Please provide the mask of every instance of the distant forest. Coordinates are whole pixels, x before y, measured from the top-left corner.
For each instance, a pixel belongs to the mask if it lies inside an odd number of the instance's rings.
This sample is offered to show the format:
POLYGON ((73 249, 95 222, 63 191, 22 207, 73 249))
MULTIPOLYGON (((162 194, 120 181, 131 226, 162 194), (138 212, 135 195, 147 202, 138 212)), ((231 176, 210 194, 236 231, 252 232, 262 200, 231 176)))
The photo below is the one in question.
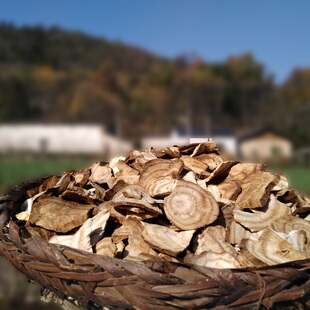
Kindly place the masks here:
POLYGON ((51 28, 35 27, 18 27, 8 24, 0 24, 0 122, 31 122, 58 123, 69 122, 96 123, 104 125, 109 132, 117 134, 125 138, 135 140, 144 135, 169 133, 173 128, 196 128, 200 130, 225 129, 244 130, 268 126, 285 135, 292 140, 297 148, 310 144, 310 68, 303 68, 294 71, 283 85, 275 85, 272 76, 267 74, 263 64, 257 62, 251 53, 231 57, 220 63, 209 63, 201 59, 181 55, 174 60, 161 57, 139 48, 90 36, 79 32, 68 31, 55 27, 51 28))

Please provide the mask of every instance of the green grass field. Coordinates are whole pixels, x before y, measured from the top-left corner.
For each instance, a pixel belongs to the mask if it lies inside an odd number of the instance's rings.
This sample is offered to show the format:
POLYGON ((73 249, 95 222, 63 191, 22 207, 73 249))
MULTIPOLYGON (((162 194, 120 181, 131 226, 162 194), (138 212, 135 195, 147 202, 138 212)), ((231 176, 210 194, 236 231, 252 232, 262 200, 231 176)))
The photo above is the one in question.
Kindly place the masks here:
POLYGON ((49 175, 58 174, 68 170, 85 168, 91 165, 95 161, 90 159, 39 159, 33 160, 11 159, 0 159, 0 191, 3 192, 10 188, 23 182, 29 181, 38 178, 49 175))
POLYGON ((289 183, 289 187, 297 189, 306 194, 310 195, 310 167, 293 166, 289 166, 287 167, 282 167, 278 168, 272 167, 269 170, 273 172, 280 172, 287 176, 289 183))
MULTIPOLYGON (((81 169, 90 165, 95 161, 92 159, 43 159, 32 160, 10 159, 0 159, 0 193, 5 191, 10 188, 23 182, 31 180, 48 175, 61 173, 64 171, 74 169, 81 169)), ((285 167, 269 167, 268 171, 276 172, 280 172, 284 174, 288 177, 290 186, 291 188, 295 188, 305 193, 310 195, 310 167, 290 166, 285 167)))

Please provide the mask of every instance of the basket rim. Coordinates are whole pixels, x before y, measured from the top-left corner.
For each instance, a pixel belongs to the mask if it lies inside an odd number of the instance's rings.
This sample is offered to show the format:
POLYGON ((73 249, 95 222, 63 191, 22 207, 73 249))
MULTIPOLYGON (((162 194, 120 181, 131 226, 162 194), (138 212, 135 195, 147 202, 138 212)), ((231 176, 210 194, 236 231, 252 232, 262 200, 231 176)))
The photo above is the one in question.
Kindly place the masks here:
POLYGON ((113 257, 107 257, 97 254, 61 245, 49 243, 42 238, 33 236, 18 226, 13 219, 12 215, 15 209, 22 204, 27 196, 27 190, 44 182, 49 176, 33 181, 29 181, 13 188, 0 198, 0 253, 14 266, 28 277, 54 293, 62 300, 66 299, 70 302, 76 301, 83 307, 89 309, 100 309, 107 306, 111 309, 211 309, 251 309, 255 308, 259 309, 261 305, 268 309, 272 308, 276 304, 281 304, 280 309, 286 302, 290 305, 305 305, 310 308, 310 259, 299 260, 276 265, 257 268, 249 268, 219 269, 183 263, 170 262, 161 260, 147 261, 131 261, 113 257))

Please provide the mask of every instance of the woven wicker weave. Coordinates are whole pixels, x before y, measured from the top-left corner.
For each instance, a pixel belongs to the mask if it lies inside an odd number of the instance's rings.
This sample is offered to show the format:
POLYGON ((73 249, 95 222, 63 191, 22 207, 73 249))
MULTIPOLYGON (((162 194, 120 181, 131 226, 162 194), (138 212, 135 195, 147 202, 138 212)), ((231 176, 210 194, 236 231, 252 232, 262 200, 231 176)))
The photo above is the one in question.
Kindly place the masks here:
POLYGON ((26 191, 31 188, 39 186, 45 180, 33 181, 16 188, 0 199, 0 253, 20 271, 25 274, 28 278, 36 281, 62 299, 75 300, 83 307, 87 309, 98 309, 105 307, 112 309, 285 309, 310 309, 310 260, 296 261, 280 265, 252 270, 248 269, 227 269, 223 270, 158 261, 154 262, 134 262, 105 257, 98 255, 53 244, 49 244, 42 239, 31 236, 28 232, 23 230, 12 220, 12 216, 18 212, 21 204, 27 197, 26 191))

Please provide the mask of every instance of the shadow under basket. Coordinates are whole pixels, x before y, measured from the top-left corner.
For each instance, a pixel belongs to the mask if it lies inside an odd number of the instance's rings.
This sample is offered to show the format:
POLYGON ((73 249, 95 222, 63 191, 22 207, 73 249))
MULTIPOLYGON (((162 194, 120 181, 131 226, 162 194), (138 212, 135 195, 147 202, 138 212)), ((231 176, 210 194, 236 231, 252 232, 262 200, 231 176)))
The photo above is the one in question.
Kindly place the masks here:
POLYGON ((100 309, 105 307, 109 309, 310 309, 310 259, 262 268, 252 269, 218 269, 159 261, 136 262, 101 256, 65 246, 48 243, 42 239, 31 235, 15 223, 12 216, 19 212, 21 205, 27 198, 27 190, 39 186, 45 179, 28 182, 12 190, 7 195, 0 197, 0 253, 13 265, 30 279, 35 281, 58 296, 62 300, 67 300, 86 309, 100 309))

